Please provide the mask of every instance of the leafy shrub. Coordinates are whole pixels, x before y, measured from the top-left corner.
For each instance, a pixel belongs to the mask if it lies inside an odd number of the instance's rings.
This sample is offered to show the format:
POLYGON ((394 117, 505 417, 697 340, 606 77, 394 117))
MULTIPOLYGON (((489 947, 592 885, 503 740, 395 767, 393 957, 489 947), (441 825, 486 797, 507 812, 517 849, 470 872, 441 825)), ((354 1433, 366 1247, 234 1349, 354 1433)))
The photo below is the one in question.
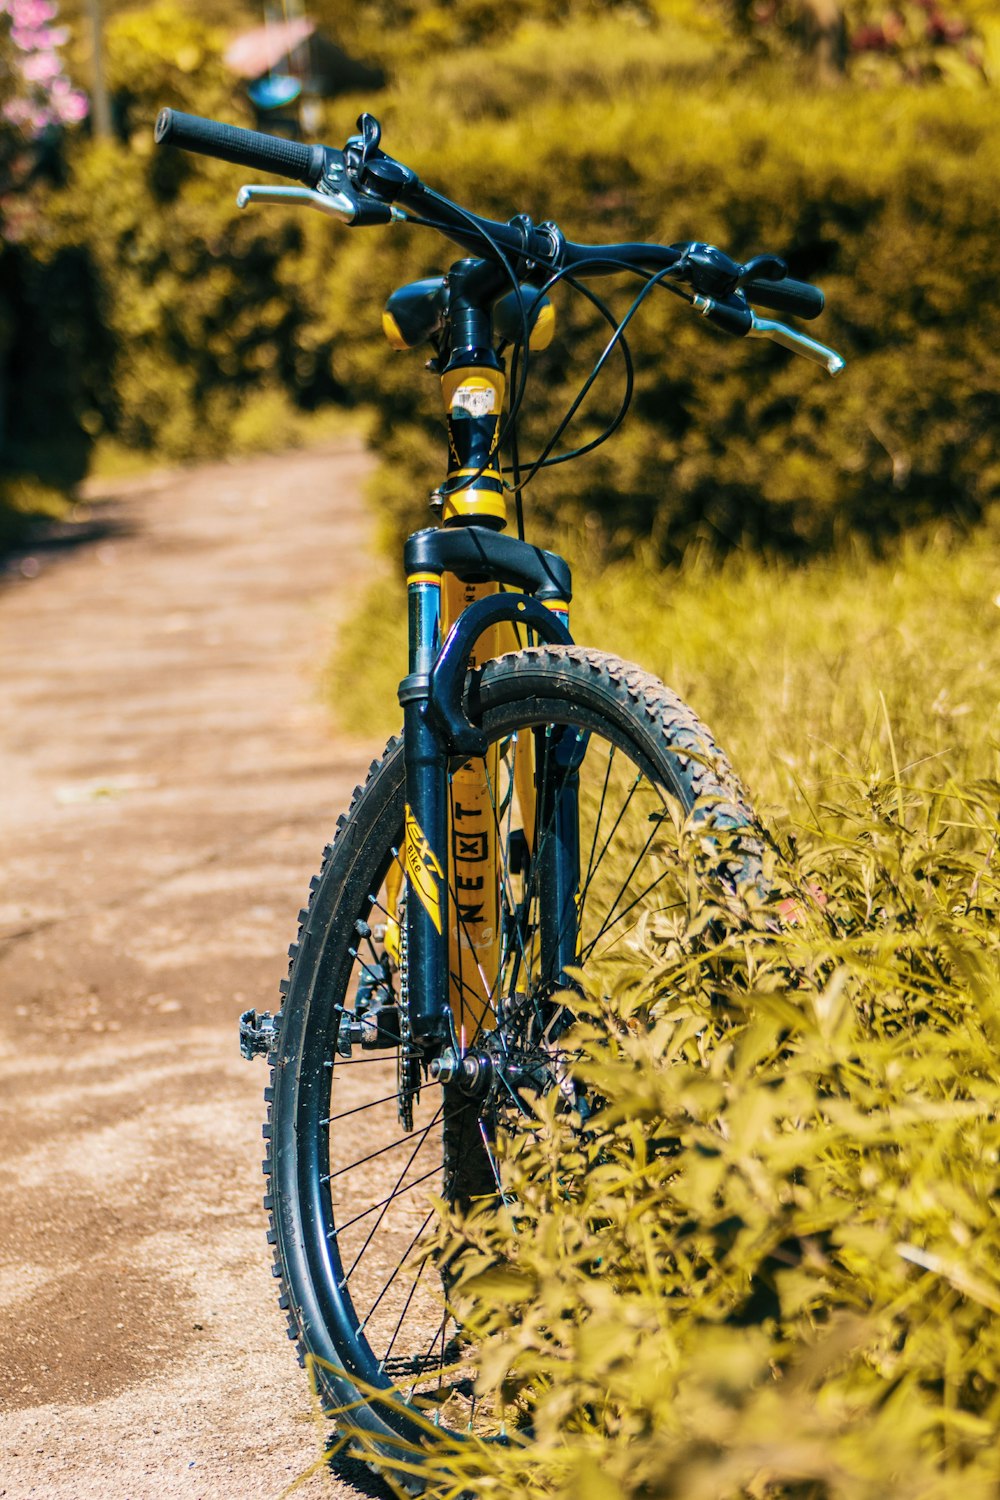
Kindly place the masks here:
MULTIPOLYGON (((800 567, 741 557, 711 569, 695 554, 662 574, 645 559, 578 571, 574 634, 652 666, 701 711, 731 755, 774 837, 774 899, 743 925, 693 904, 678 924, 636 932, 612 974, 593 976, 577 1039, 580 1070, 608 1106, 586 1125, 547 1107, 505 1164, 511 1214, 445 1220, 444 1245, 464 1255, 463 1324, 483 1341, 487 1386, 536 1423, 536 1441, 523 1448, 439 1447, 434 1495, 699 1500, 868 1500, 994 1496, 1000 1476, 1000 1234, 996 1219, 1000 1013, 998 738, 1000 529, 995 515, 962 538, 940 526, 873 559, 856 546, 800 567), (714 943, 705 952, 705 916, 715 915, 714 943)), ((384 698, 393 730, 392 683, 404 672, 403 623, 390 621, 381 589, 374 650, 357 640, 336 662, 343 702, 364 674, 366 710, 384 698)))
POLYGON ((994 1495, 1000 1472, 1000 1225, 995 1214, 1000 1092, 995 1063, 1000 1036, 996 783, 918 791, 895 774, 853 784, 798 849, 776 851, 782 930, 759 908, 744 922, 697 904, 682 921, 636 932, 616 963, 613 995, 593 983, 567 1041, 597 1111, 584 1120, 549 1095, 501 1162, 508 1207, 445 1216, 439 1243, 456 1276, 452 1294, 466 1335, 481 1345, 480 1391, 503 1396, 510 1442, 432 1445, 430 1494, 518 1497, 854 1500, 994 1495), (705 951, 706 917, 716 924, 705 951))
POLYGON ((152 122, 162 103, 231 118, 234 85, 221 66, 222 32, 167 4, 117 17, 107 27, 108 79, 121 104, 130 143, 79 141, 69 147, 67 185, 40 198, 19 241, 0 256, 0 319, 8 365, 19 377, 8 385, 3 463, 6 470, 66 490, 86 473, 94 441, 107 435, 125 447, 177 459, 218 453, 256 429, 260 440, 278 448, 299 436, 299 415, 339 396, 330 368, 330 340, 316 331, 330 235, 316 215, 240 214, 234 203, 239 179, 227 165, 153 149, 152 122), (276 420, 269 438, 264 428, 268 413, 276 420))
POLYGON ((502 7, 483 0, 366 0, 345 9, 333 0, 316 0, 315 13, 334 36, 357 49, 370 50, 387 61, 394 61, 402 73, 428 55, 470 47, 491 47, 514 32, 526 21, 540 21, 563 25, 607 11, 618 12, 626 18, 649 22, 657 11, 656 0, 518 0, 502 7))
POLYGON ((724 0, 724 8, 736 30, 762 51, 787 55, 789 51, 809 54, 821 77, 851 69, 854 75, 872 82, 907 79, 916 82, 945 76, 967 84, 981 80, 991 50, 976 22, 983 18, 989 31, 989 19, 981 0, 969 0, 957 6, 939 5, 937 0, 913 0, 891 8, 869 0, 774 0, 764 7, 745 0, 724 0))
MULTIPOLYGON (((467 87, 476 54, 451 54, 433 61, 401 89, 386 112, 384 143, 449 194, 501 219, 515 209, 557 218, 571 238, 708 238, 742 257, 768 246, 786 255, 794 273, 817 278, 828 294, 828 311, 815 331, 846 354, 850 365, 838 384, 768 343, 733 341, 691 318, 668 297, 652 298, 632 324, 639 395, 624 430, 599 453, 537 481, 528 504, 546 521, 594 516, 621 548, 650 535, 660 556, 677 555, 696 538, 723 550, 748 544, 805 553, 853 532, 882 538, 939 513, 975 519, 998 491, 993 439, 1000 386, 992 276, 993 198, 987 166, 1000 148, 1000 111, 993 91, 793 88, 782 70, 725 72, 728 42, 710 29, 669 23, 645 29, 623 20, 578 25, 556 38, 542 26, 527 27, 493 52, 489 72, 467 87)), ((379 307, 396 283, 448 264, 448 247, 419 232, 341 238, 327 304, 333 348, 340 383, 383 409, 377 444, 386 462, 375 496, 395 535, 421 520, 423 498, 441 476, 443 454, 433 388, 416 375, 416 356, 388 356, 378 333, 379 307)), ((606 329, 588 304, 557 291, 560 330, 554 348, 539 360, 523 452, 537 451, 603 343, 606 329)), ((590 397, 572 437, 591 438, 615 412, 620 386, 607 379, 590 397)))
MULTIPOLYGON (((414 41, 394 93, 384 99, 385 144, 454 196, 500 218, 517 209, 556 217, 573 237, 711 238, 741 256, 771 246, 826 287, 830 309, 816 330, 851 360, 838 385, 770 344, 728 341, 664 296, 651 297, 631 326, 639 389, 629 422, 610 444, 580 464, 549 471, 528 494, 541 527, 595 517, 606 547, 621 552, 648 536, 660 558, 680 555, 694 540, 720 551, 751 545, 803 555, 854 531, 879 539, 940 513, 975 520, 998 492, 995 430, 1000 376, 992 268, 993 208, 990 167, 1000 145, 997 97, 989 88, 803 88, 782 63, 754 68, 715 10, 698 4, 601 7, 579 0, 566 27, 553 29, 548 0, 489 11, 472 0, 449 11, 449 46, 414 41)), ((67 474, 81 473, 95 433, 173 457, 220 451, 247 401, 281 388, 293 407, 311 409, 329 400, 379 404, 377 445, 385 463, 374 492, 392 538, 424 519, 423 498, 441 476, 443 452, 435 389, 417 377, 417 356, 390 356, 379 335, 380 304, 397 283, 448 264, 449 247, 416 230, 351 234, 309 214, 234 210, 235 169, 152 148, 148 129, 161 102, 238 119, 231 82, 220 66, 221 32, 167 5, 118 16, 107 26, 110 81, 123 103, 128 147, 85 146, 72 153, 70 183, 0 271, 3 326, 16 306, 20 339, 38 352, 12 397, 21 452, 5 456, 15 470, 46 462, 53 428, 68 435, 67 474)), ((607 333, 592 307, 557 291, 561 334, 538 365, 522 451, 538 451, 607 333)), ((397 24, 411 40, 445 11, 384 0, 357 13, 375 52, 397 24)), ((593 391, 570 436, 590 439, 617 410, 612 379, 593 391)), ((361 101, 328 104, 322 134, 342 141, 361 101)), ((985 37, 989 18, 977 5, 974 19, 985 37)))
MULTIPOLYGON (((34 385, 39 363, 37 325, 32 318, 39 278, 22 243, 38 220, 39 180, 57 169, 59 143, 64 126, 79 122, 87 113, 87 100, 66 75, 61 50, 68 37, 67 28, 55 25, 56 7, 52 0, 0 0, 0 307, 0 514, 0 550, 18 539, 30 515, 60 510, 61 496, 51 460, 26 451, 21 397, 26 379, 34 385)), ((54 322, 60 334, 79 320, 80 306, 60 307, 54 322)), ((72 384, 72 374, 61 370, 48 390, 57 411, 64 386, 72 384)), ((59 285, 50 281, 42 295, 59 294, 59 285)))
MULTIPOLYGON (((851 359, 839 385, 769 344, 735 344, 656 295, 632 323, 639 391, 627 427, 593 457, 540 478, 528 499, 544 526, 594 515, 613 549, 650 535, 659 557, 676 556, 696 538, 721 551, 748 544, 806 553, 854 530, 879 538, 940 512, 975 519, 998 490, 993 438, 1000 389, 992 267, 993 206, 989 171, 1000 133, 996 95, 988 89, 801 89, 779 65, 747 71, 746 54, 710 11, 692 5, 602 10, 580 1, 571 24, 555 32, 542 2, 490 12, 471 2, 453 14, 449 46, 411 57, 385 107, 386 145, 456 197, 500 218, 517 209, 555 216, 573 237, 711 238, 741 256, 771 246, 826 287, 831 308, 817 329, 851 359), (452 45, 466 35, 489 40, 490 57, 452 45)), ((223 449, 236 414, 257 392, 283 388, 294 406, 309 408, 334 398, 380 405, 377 445, 386 462, 375 492, 393 537, 423 519, 423 497, 441 477, 442 446, 435 390, 417 377, 416 356, 392 358, 379 335, 379 307, 396 283, 448 263, 449 247, 415 231, 349 234, 310 214, 234 210, 235 169, 151 148, 148 130, 160 102, 233 118, 232 84, 219 65, 221 34, 193 16, 162 6, 117 17, 108 27, 109 75, 124 106, 130 147, 87 146, 73 154, 71 179, 10 270, 39 350, 65 349, 63 427, 77 434, 78 470, 94 432, 175 457, 223 449)), ((544 441, 607 332, 591 307, 558 291, 560 337, 538 364, 523 452, 544 441)), ((612 379, 591 393, 571 437, 592 438, 617 409, 612 379)), ((28 372, 15 425, 33 451, 45 446, 38 419, 41 378, 28 372)), ((323 134, 339 142, 350 127, 358 100, 328 105, 323 134)), ((424 4, 396 19, 430 26, 436 8, 424 4)))

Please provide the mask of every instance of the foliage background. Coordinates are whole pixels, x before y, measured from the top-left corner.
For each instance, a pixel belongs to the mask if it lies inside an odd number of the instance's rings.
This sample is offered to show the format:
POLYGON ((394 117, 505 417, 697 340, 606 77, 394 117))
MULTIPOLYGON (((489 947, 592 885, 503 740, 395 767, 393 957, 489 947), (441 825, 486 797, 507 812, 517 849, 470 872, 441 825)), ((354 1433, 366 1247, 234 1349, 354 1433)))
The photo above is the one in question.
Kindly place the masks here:
MULTIPOLYGON (((990 79, 1000 54, 1000 29, 987 6, 967 5, 955 40, 931 5, 903 8, 906 25, 890 46, 862 51, 835 87, 818 90, 793 5, 764 10, 699 0, 485 6, 478 1, 376 0, 350 7, 320 0, 315 17, 348 47, 393 69, 397 82, 380 100, 330 100, 319 133, 342 141, 362 104, 377 104, 388 146, 451 194, 501 218, 516 210, 558 219, 572 238, 708 238, 739 256, 773 248, 827 289, 829 309, 816 331, 850 358, 850 378, 831 388, 812 368, 767 344, 736 344, 693 320, 667 296, 651 299, 633 325, 639 391, 626 428, 589 460, 540 478, 530 496, 534 515, 547 527, 592 517, 612 554, 648 536, 660 558, 679 557, 694 539, 722 552, 744 544, 803 556, 850 533, 883 538, 939 513, 975 520, 997 493, 998 322, 991 264, 1000 115, 990 79)), ((152 150, 148 130, 161 102, 251 123, 219 58, 225 41, 217 7, 118 9, 107 26, 107 65, 121 137, 115 144, 66 139, 64 186, 19 195, 17 232, 0 257, 0 292, 8 334, 8 408, 2 464, 8 476, 67 488, 86 471, 95 443, 177 459, 224 451, 228 444, 294 440, 309 414, 329 402, 378 405, 375 443, 387 462, 376 495, 392 537, 413 526, 441 469, 433 389, 412 355, 387 360, 377 313, 400 280, 447 265, 450 249, 425 233, 349 235, 308 214, 237 213, 231 196, 241 174, 226 166, 152 150)), ((603 342, 603 326, 585 303, 561 291, 557 343, 540 364, 523 452, 546 436, 603 342)), ((591 438, 616 409, 616 372, 589 399, 572 437, 591 438)), ((848 7, 854 37, 878 7, 848 7)), ((68 51, 86 75, 86 29, 68 51)))

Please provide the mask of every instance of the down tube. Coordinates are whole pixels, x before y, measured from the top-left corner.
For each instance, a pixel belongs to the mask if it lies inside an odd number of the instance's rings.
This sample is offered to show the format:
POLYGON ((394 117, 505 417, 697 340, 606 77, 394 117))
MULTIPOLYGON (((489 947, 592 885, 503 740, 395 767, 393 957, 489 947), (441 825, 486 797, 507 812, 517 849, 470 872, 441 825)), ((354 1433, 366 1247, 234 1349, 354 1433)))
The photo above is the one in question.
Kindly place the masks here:
MULTIPOLYGON (((501 937, 501 918, 499 876, 499 748, 491 744, 484 758, 471 758, 454 767, 449 777, 449 993, 456 1034, 462 1051, 474 1043, 479 1031, 492 1029, 496 1023, 501 937)), ((445 635, 460 613, 477 599, 497 592, 498 584, 463 582, 446 572, 442 581, 442 631, 445 635)), ((492 626, 478 639, 469 663, 472 669, 498 654, 500 647, 500 631, 492 626)))

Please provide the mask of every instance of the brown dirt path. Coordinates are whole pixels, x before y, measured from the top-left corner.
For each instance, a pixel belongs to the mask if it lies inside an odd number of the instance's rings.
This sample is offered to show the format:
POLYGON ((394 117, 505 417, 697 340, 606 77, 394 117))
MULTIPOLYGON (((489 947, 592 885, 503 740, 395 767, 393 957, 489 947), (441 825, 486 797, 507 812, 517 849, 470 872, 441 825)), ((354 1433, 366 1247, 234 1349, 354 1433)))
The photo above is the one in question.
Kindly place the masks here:
MULTIPOLYGON (((237 1014, 248 1005, 273 1008, 296 913, 337 814, 377 747, 337 738, 316 696, 315 671, 364 559, 369 530, 359 491, 368 464, 359 444, 348 439, 320 450, 133 481, 93 514, 103 538, 65 552, 50 551, 0 585, 0 1350, 0 1496, 71 1500, 221 1500, 275 1497, 318 1456, 305 1381, 286 1340, 265 1249, 260 1166, 263 1066, 238 1057, 237 1014)), ((322 1477, 301 1488, 302 1500, 359 1493, 347 1480, 322 1477)))

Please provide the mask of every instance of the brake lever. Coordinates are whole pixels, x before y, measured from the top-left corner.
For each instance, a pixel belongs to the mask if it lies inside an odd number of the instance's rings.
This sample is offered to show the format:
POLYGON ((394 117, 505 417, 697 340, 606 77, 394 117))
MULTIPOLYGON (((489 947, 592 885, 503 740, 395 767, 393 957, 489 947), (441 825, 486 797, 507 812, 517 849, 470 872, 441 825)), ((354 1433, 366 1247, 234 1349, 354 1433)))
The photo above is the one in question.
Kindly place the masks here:
POLYGON ((322 193, 305 187, 270 185, 243 185, 236 196, 236 204, 241 210, 256 203, 287 205, 293 204, 310 207, 347 223, 351 223, 355 215, 354 205, 346 195, 339 193, 322 193))
POLYGON ((748 337, 766 337, 786 348, 824 366, 828 374, 835 376, 844 369, 846 361, 835 351, 795 329, 774 320, 759 317, 756 313, 752 313, 751 325, 748 331, 748 337))
POLYGON ((349 225, 368 223, 384 223, 405 219, 405 214, 391 205, 370 199, 356 200, 341 192, 320 192, 305 187, 269 185, 243 185, 236 196, 237 206, 242 209, 257 203, 308 206, 349 225))

